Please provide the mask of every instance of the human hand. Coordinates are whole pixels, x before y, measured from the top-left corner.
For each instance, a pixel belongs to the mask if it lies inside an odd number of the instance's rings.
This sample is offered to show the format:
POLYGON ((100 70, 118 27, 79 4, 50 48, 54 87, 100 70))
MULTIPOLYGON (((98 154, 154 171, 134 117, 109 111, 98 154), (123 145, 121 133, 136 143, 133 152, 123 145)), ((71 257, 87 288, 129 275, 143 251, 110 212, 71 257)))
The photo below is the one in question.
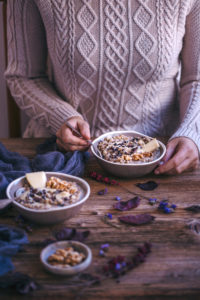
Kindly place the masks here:
POLYGON ((65 124, 63 124, 56 134, 57 138, 56 142, 60 149, 68 151, 73 151, 77 150, 82 151, 86 150, 89 147, 90 143, 88 142, 90 139, 90 133, 89 124, 80 117, 72 117, 66 121, 71 124, 70 125, 77 129, 83 137, 84 138, 77 137, 73 131, 65 124))
POLYGON ((191 139, 184 137, 179 137, 172 139, 167 145, 167 150, 165 155, 162 161, 164 163, 155 169, 154 173, 157 174, 164 174, 173 175, 182 173, 182 172, 196 169, 199 165, 199 154, 198 149, 196 145, 191 139))

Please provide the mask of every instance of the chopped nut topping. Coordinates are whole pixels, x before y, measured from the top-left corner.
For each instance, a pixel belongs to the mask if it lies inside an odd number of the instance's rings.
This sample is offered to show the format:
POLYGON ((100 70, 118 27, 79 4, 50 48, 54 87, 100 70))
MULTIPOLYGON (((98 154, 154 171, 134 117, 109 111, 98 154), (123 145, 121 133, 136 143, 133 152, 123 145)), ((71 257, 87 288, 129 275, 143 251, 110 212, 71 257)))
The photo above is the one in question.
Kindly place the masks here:
POLYGON ((73 247, 67 247, 69 248, 61 249, 57 249, 56 252, 48 257, 48 262, 52 265, 62 267, 69 267, 74 266, 80 263, 85 259, 85 255, 83 253, 76 251, 75 251, 73 247))

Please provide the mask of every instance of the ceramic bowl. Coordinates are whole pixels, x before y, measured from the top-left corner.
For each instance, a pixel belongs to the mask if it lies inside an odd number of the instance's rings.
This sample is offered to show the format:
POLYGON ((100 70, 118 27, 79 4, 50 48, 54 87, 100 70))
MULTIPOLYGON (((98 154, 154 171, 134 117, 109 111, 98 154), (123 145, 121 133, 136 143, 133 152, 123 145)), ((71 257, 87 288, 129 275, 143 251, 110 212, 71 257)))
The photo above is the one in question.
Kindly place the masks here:
POLYGON ((26 218, 35 223, 44 224, 53 224, 60 223, 68 219, 77 215, 81 208, 88 198, 90 194, 90 187, 86 181, 78 177, 66 174, 54 172, 46 172, 47 178, 48 180, 52 176, 58 177, 63 180, 72 181, 76 183, 79 186, 81 193, 79 201, 76 202, 67 206, 51 208, 49 209, 34 209, 28 208, 22 205, 16 201, 14 199, 16 195, 16 191, 24 186, 24 184, 26 181, 25 176, 19 178, 10 183, 6 191, 7 196, 9 199, 13 199, 12 204, 22 216, 26 218))
POLYGON ((41 262, 45 268, 47 270, 52 273, 59 275, 73 276, 80 272, 84 271, 87 267, 88 268, 92 261, 92 253, 89 247, 82 243, 77 241, 60 241, 51 244, 46 247, 41 251, 40 258, 41 262), (82 252, 85 256, 86 257, 84 261, 79 264, 76 265, 71 267, 65 267, 55 266, 51 265, 48 261, 48 257, 54 253, 55 253, 57 249, 63 249, 67 247, 73 247, 75 251, 82 252))
POLYGON ((160 146, 160 156, 156 159, 150 162, 132 163, 117 163, 108 161, 101 157, 99 154, 97 146, 100 141, 107 137, 109 137, 123 134, 123 135, 135 137, 149 137, 145 135, 135 131, 113 131, 104 134, 95 139, 92 143, 91 150, 98 162, 104 170, 113 175, 119 177, 131 178, 132 177, 139 177, 143 176, 152 172, 162 159, 166 152, 166 148, 164 144, 160 141, 158 141, 158 142, 160 146))

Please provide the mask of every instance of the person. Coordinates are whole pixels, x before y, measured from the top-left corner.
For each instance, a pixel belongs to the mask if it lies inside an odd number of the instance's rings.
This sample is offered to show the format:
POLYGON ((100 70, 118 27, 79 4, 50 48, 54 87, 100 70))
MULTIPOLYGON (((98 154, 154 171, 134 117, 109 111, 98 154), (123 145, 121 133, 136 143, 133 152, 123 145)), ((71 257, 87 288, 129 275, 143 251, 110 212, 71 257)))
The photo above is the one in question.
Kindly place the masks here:
POLYGON ((141 0, 92 0, 56 0, 52 1, 32 0, 8 0, 8 66, 5 74, 9 88, 19 107, 31 118, 24 135, 26 137, 56 134, 58 145, 68 151, 85 150, 89 146, 87 140, 106 132, 114 130, 135 130, 150 136, 169 136, 166 154, 161 165, 155 170, 156 174, 178 174, 184 171, 197 168, 199 161, 200 135, 200 0, 165 0, 161 1, 141 0), (85 139, 78 138, 65 124, 66 120, 80 132, 85 139))

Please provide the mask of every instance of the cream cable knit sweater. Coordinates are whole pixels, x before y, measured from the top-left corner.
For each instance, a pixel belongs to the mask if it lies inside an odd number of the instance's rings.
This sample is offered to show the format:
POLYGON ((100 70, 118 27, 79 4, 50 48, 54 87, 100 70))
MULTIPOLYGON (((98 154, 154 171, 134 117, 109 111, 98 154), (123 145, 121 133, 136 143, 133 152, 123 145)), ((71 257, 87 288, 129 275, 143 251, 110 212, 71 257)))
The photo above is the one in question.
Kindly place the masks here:
POLYGON ((20 108, 26 112, 32 119, 29 129, 29 135, 35 127, 46 128, 46 132, 55 133, 64 121, 70 117, 81 114, 90 123, 92 136, 116 129, 134 129, 152 136, 157 135, 185 136, 191 138, 200 147, 200 0, 22 0, 8 0, 8 50, 9 58, 6 76, 11 92, 20 108), (180 86, 178 81, 180 66, 181 66, 180 86), (48 72, 46 66, 48 60, 49 64, 48 72))

